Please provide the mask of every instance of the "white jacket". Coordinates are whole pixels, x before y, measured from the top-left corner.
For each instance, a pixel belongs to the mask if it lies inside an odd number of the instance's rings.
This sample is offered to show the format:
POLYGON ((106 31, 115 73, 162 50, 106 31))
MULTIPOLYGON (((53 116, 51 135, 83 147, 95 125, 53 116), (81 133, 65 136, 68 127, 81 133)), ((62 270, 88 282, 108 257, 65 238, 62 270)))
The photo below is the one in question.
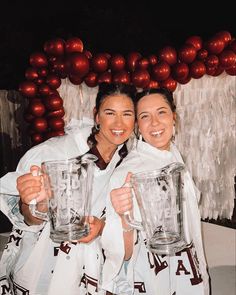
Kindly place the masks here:
MULTIPOLYGON (((184 173, 184 192, 186 200, 186 215, 187 225, 186 234, 190 243, 189 247, 185 250, 181 251, 181 255, 169 256, 171 257, 155 255, 148 251, 144 243, 144 234, 139 232, 135 244, 133 254, 128 263, 127 272, 125 269, 127 265, 123 264, 124 252, 123 232, 120 218, 113 209, 110 200, 110 196, 107 197, 106 225, 103 232, 102 239, 102 244, 106 258, 103 270, 103 288, 115 293, 116 294, 140 294, 157 295, 155 294, 168 295, 172 294, 179 295, 209 295, 209 289, 208 276, 202 242, 200 216, 198 208, 198 200, 199 194, 188 172, 184 173)), ((171 145, 170 151, 162 151, 157 149, 142 141, 138 141, 137 145, 122 162, 120 166, 116 169, 111 178, 109 191, 122 186, 128 172, 136 173, 151 170, 158 169, 173 162, 183 162, 181 155, 174 144, 171 145)), ((134 215, 140 217, 139 211, 134 201, 134 215)))
MULTIPOLYGON (((49 160, 66 159, 79 156, 87 152, 89 148, 87 145, 87 138, 90 133, 93 122, 89 120, 82 126, 69 130, 67 135, 50 139, 32 148, 23 156, 18 165, 16 172, 10 172, 1 178, 0 194, 0 209, 10 220, 13 224, 13 230, 10 236, 10 241, 4 250, 0 264, 0 286, 1 294, 10 294, 9 284, 14 295, 15 294, 65 295, 82 294, 103 294, 103 290, 98 293, 99 288, 97 287, 100 276, 101 266, 103 258, 100 245, 100 237, 88 244, 64 244, 60 245, 53 242, 49 237, 50 228, 49 223, 45 223, 39 226, 28 226, 23 222, 23 217, 19 212, 18 204, 19 198, 16 188, 16 181, 17 177, 23 174, 28 173, 31 165, 39 165, 44 161, 49 160)), ((99 217, 104 213, 108 182, 117 162, 120 158, 117 151, 105 171, 95 167, 92 202, 92 215, 99 217)))

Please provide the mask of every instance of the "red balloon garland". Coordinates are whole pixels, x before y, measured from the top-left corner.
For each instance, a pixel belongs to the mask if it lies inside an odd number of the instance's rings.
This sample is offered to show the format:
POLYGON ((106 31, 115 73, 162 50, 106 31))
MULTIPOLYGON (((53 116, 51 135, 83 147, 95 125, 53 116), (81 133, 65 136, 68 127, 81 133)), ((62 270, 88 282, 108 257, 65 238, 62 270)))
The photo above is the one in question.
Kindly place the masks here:
POLYGON ((65 113, 63 106, 63 100, 60 96, 57 90, 61 84, 61 79, 68 78, 72 84, 78 85, 83 82, 89 87, 95 87, 102 82, 115 82, 135 85, 138 88, 144 88, 148 87, 153 88, 164 87, 173 92, 176 88, 178 83, 183 84, 187 83, 192 79, 198 79, 205 75, 218 76, 224 71, 229 75, 236 75, 236 41, 228 31, 220 31, 204 42, 200 36, 190 36, 178 50, 170 46, 166 46, 160 50, 157 55, 153 54, 146 57, 137 52, 132 52, 125 57, 120 54, 98 53, 94 55, 89 51, 84 48, 83 42, 79 38, 75 37, 65 40, 58 38, 46 41, 43 47, 43 52, 38 51, 31 54, 29 60, 30 65, 25 72, 25 76, 26 80, 20 83, 19 88, 20 93, 30 101, 24 115, 25 121, 29 123, 29 134, 31 138, 32 144, 37 144, 53 136, 59 136, 64 134, 64 122, 63 117, 65 113))

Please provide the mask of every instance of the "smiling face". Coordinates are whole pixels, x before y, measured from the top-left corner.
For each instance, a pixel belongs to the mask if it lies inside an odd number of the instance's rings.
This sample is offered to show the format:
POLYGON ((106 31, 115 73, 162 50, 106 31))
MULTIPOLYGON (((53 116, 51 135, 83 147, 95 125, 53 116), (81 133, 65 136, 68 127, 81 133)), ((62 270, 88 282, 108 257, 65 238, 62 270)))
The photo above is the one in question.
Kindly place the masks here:
POLYGON ((130 136, 134 128, 135 116, 134 105, 131 99, 125 95, 121 94, 115 94, 117 95, 112 95, 105 98, 100 105, 99 110, 96 116, 96 123, 100 125, 100 129, 98 134, 96 136, 97 141, 101 144, 108 146, 117 146, 124 143, 130 136))
POLYGON ((137 105, 137 118, 139 130, 143 137, 146 142, 155 147, 162 150, 169 150, 170 146, 171 139, 173 134, 173 128, 175 121, 175 115, 172 111, 169 104, 161 94, 151 94, 141 98, 137 105))

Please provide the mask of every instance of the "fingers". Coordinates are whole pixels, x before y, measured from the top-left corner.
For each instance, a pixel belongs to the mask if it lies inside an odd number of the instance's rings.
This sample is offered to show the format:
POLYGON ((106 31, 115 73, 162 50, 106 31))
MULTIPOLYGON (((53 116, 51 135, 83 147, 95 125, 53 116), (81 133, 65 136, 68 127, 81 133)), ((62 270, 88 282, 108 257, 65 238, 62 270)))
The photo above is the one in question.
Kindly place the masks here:
POLYGON ((32 173, 36 173, 33 171, 39 171, 40 168, 37 166, 32 166, 30 170, 31 172, 18 177, 17 182, 17 190, 18 190, 21 197, 22 202, 28 204, 29 204, 30 201, 36 197, 41 190, 42 183, 41 178, 41 176, 33 176, 32 173))
POLYGON ((85 237, 82 238, 78 240, 78 242, 83 243, 88 243, 95 239, 99 234, 100 230, 101 230, 102 222, 99 218, 93 216, 89 216, 88 219, 90 227, 90 229, 89 234, 85 237))
POLYGON ((35 165, 34 165, 30 167, 30 171, 33 176, 39 176, 41 171, 40 167, 39 167, 35 165))
POLYGON ((131 181, 132 173, 130 172, 128 172, 126 176, 125 183, 129 183, 131 181))
POLYGON ((132 210, 133 204, 132 197, 131 188, 127 187, 120 187, 122 188, 112 190, 111 193, 111 202, 113 207, 117 214, 118 213, 120 215, 124 214, 124 212, 132 210))

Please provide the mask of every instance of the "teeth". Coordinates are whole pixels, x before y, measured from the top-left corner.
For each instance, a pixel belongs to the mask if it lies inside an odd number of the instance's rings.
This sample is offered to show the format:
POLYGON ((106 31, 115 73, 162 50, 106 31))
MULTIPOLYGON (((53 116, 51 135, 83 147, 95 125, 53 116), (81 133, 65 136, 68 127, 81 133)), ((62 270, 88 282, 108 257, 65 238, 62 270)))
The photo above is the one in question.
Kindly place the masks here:
POLYGON ((159 131, 156 131, 151 133, 152 136, 155 136, 160 137, 163 132, 163 130, 159 131))
POLYGON ((116 135, 120 135, 124 133, 124 130, 112 130, 112 133, 116 135))

